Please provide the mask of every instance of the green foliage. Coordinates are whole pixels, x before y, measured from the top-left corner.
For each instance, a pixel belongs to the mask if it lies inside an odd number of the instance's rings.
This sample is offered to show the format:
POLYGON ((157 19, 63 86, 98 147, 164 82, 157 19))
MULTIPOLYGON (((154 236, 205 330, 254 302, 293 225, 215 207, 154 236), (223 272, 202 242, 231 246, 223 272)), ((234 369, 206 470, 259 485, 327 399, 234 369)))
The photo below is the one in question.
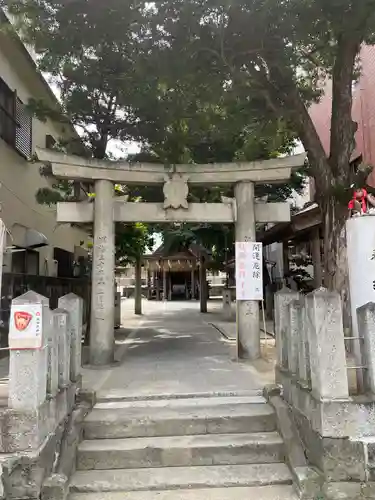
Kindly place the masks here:
MULTIPOLYGON (((114 140, 139 139, 144 144, 143 151, 133 159, 159 162, 163 164, 248 161, 272 158, 291 151, 299 131, 293 120, 295 113, 286 107, 280 89, 271 94, 269 83, 263 81, 268 51, 277 56, 278 66, 286 64, 288 68, 300 66, 304 69, 298 77, 298 87, 306 103, 317 97, 316 80, 323 70, 323 62, 316 70, 302 53, 308 43, 314 44, 322 27, 314 24, 311 36, 296 25, 295 15, 309 19, 296 1, 279 2, 268 0, 236 1, 229 5, 212 0, 161 0, 154 3, 111 0, 76 0, 72 2, 57 0, 1 0, 20 21, 19 28, 38 53, 40 69, 50 74, 61 95, 61 109, 52 109, 44 102, 34 101, 29 104, 36 115, 72 123, 79 131, 84 148, 83 154, 97 158, 108 158, 108 145, 114 140), (281 38, 289 41, 282 49, 268 45, 281 38), (275 112, 275 95, 284 112, 275 112)), ((233 252, 233 227, 183 225, 178 230, 211 249, 219 265, 233 252)), ((294 173, 291 182, 278 186, 257 186, 256 196, 276 200, 285 200, 296 189, 301 189, 303 182, 302 173, 294 173)), ((220 187, 212 189, 194 188, 190 194, 190 201, 220 201, 222 195, 231 196, 231 191, 220 187)), ((62 198, 71 199, 73 186, 57 183, 54 193, 38 192, 39 199, 53 204, 62 198)), ((151 201, 163 199, 161 189, 149 187, 130 188, 129 195, 151 201)), ((126 241, 117 243, 124 257, 132 253, 126 241)), ((72 138, 63 148, 77 147, 77 138, 72 138)), ((140 234, 135 225, 127 234, 126 238, 140 234)), ((310 2, 302 2, 306 11, 311 11, 310 2)), ((324 62, 330 59, 326 50, 324 62)), ((273 71, 266 74, 272 78, 273 71)))
POLYGON ((39 117, 48 116, 63 123, 71 123, 79 129, 81 141, 95 158, 106 158, 108 143, 114 139, 125 139, 133 137, 137 119, 133 112, 134 106, 142 97, 149 84, 144 77, 144 58, 149 46, 149 35, 145 26, 146 16, 141 2, 110 0, 105 2, 80 0, 65 2, 54 0, 2 0, 2 4, 10 10, 19 19, 18 28, 27 42, 33 45, 38 57, 39 68, 50 75, 54 84, 60 90, 62 106, 61 110, 52 109, 46 102, 33 101, 32 105, 39 117))
MULTIPOLYGON (((147 143, 140 153, 131 157, 132 161, 154 162, 163 164, 186 163, 196 164, 262 160, 276 157, 281 154, 290 153, 296 142, 295 133, 288 127, 286 122, 265 112, 263 105, 263 112, 256 99, 250 99, 227 91, 221 79, 222 75, 212 75, 204 66, 201 70, 185 67, 185 71, 176 71, 173 63, 171 75, 167 70, 163 76, 169 90, 166 103, 161 96, 157 105, 149 105, 147 119, 150 126, 143 129, 147 143), (164 134, 154 132, 164 124, 164 134), (197 77, 191 82, 190 70, 197 77), (190 113, 183 109, 190 110, 190 106, 194 107, 190 113)), ((234 249, 234 225, 196 224, 179 224, 166 228, 162 226, 154 229, 163 234, 164 243, 171 249, 187 247, 192 243, 198 243, 210 251, 213 258, 212 266, 222 270, 226 261, 233 257, 234 249)), ((271 201, 282 201, 288 199, 294 191, 300 192, 304 186, 303 168, 300 172, 294 172, 290 181, 279 185, 256 185, 256 197, 265 197, 271 201)), ((208 188, 191 186, 189 196, 189 202, 220 202, 222 196, 233 197, 233 189, 224 186, 208 188)), ((163 196, 161 188, 145 187, 131 188, 131 193, 139 195, 147 201, 162 201, 163 196)), ((170 54, 169 61, 176 59, 176 65, 181 58, 170 54)))
POLYGON ((246 100, 258 122, 261 115, 264 120, 277 116, 292 123, 298 133, 306 116, 296 106, 307 104, 319 98, 321 91, 321 78, 327 75, 335 75, 343 64, 352 62, 347 69, 350 78, 355 77, 354 64, 360 45, 364 40, 370 41, 374 33, 375 0, 365 0, 355 2, 348 0, 337 0, 328 2, 321 0, 237 0, 233 2, 219 2, 215 0, 157 0, 155 4, 157 11, 155 24, 163 28, 157 31, 164 43, 166 58, 172 61, 176 53, 180 54, 179 67, 198 68, 198 81, 202 72, 209 72, 213 81, 218 77, 230 93, 238 97, 241 106, 246 100))
POLYGON ((289 260, 290 264, 290 268, 289 272, 284 276, 287 278, 291 278, 298 284, 298 289, 302 291, 309 292, 313 290, 313 280, 311 275, 307 272, 306 268, 313 265, 312 259, 309 255, 302 251, 297 254, 291 255, 289 260))
POLYGON ((147 225, 141 223, 129 224, 117 223, 116 228, 115 242, 116 244, 116 262, 121 265, 124 265, 128 263, 134 262, 144 254, 146 253, 146 250, 152 247, 154 243, 154 241, 147 225))
MULTIPOLYGON (((137 161, 163 163, 163 158, 166 163, 182 162, 195 163, 214 163, 263 160, 290 152, 295 144, 295 135, 287 129, 283 120, 270 120, 261 124, 258 128, 249 127, 246 114, 240 114, 238 106, 233 107, 232 97, 227 95, 224 89, 221 90, 221 108, 217 105, 215 109, 221 120, 213 121, 204 121, 204 112, 185 122, 185 133, 174 140, 180 150, 181 156, 172 156, 176 153, 177 147, 171 157, 170 141, 152 143, 152 137, 148 137, 148 145, 138 154, 133 156, 130 160, 137 161)), ((163 235, 164 244, 171 251, 187 247, 195 242, 212 252, 212 268, 224 270, 225 262, 234 257, 234 225, 203 224, 180 224, 170 227, 160 226, 154 228, 163 235)), ((293 173, 292 177, 287 183, 276 185, 256 185, 256 197, 265 198, 271 201, 285 201, 295 192, 300 192, 304 186, 304 169, 293 173)), ((189 202, 221 202, 222 196, 233 197, 233 189, 223 186, 217 187, 191 186, 189 194, 189 202)), ((163 197, 161 188, 140 187, 132 189, 130 193, 139 195, 147 201, 162 201, 163 197)), ((171 105, 170 113, 176 109, 171 105)), ((263 120, 263 116, 259 116, 259 121, 263 120)), ((184 94, 187 101, 188 95, 184 94)))
MULTIPOLYGON (((149 35, 145 27, 147 15, 142 4, 131 1, 108 0, 104 2, 97 0, 78 0, 71 2, 55 0, 2 0, 1 6, 6 7, 19 20, 16 25, 26 42, 32 45, 37 53, 39 69, 48 74, 61 97, 61 106, 53 105, 44 100, 31 99, 28 107, 39 120, 50 119, 64 126, 73 125, 79 133, 59 138, 54 149, 97 159, 109 158, 108 145, 114 140, 124 140, 138 136, 138 118, 133 112, 149 87, 149 83, 145 77, 145 58, 149 45, 149 35)), ((148 227, 142 224, 118 224, 116 235, 116 261, 123 263, 137 258, 152 242, 148 227)), ((39 203, 51 205, 59 201, 69 201, 89 194, 88 187, 77 188, 73 182, 55 182, 51 187, 39 189, 35 196, 39 203)), ((49 171, 42 171, 43 175, 49 175, 49 171)))
POLYGON ((345 218, 342 208, 343 198, 338 195, 349 187, 356 178, 350 164, 355 144, 354 137, 356 126, 352 120, 352 83, 359 75, 358 55, 363 42, 373 43, 375 30, 375 0, 236 0, 228 2, 213 0, 155 0, 155 29, 167 60, 174 61, 178 57, 177 68, 196 68, 198 86, 205 71, 211 76, 206 81, 214 81, 213 90, 215 94, 217 78, 228 93, 238 97, 240 103, 246 102, 252 111, 247 116, 250 126, 260 127, 269 121, 282 120, 287 129, 292 129, 302 141, 309 158, 309 171, 315 182, 317 199, 325 215, 325 285, 342 289, 343 273, 340 267, 340 237, 345 218), (332 77, 332 106, 330 152, 328 158, 308 111, 308 106, 319 99, 322 92, 324 77, 332 77))

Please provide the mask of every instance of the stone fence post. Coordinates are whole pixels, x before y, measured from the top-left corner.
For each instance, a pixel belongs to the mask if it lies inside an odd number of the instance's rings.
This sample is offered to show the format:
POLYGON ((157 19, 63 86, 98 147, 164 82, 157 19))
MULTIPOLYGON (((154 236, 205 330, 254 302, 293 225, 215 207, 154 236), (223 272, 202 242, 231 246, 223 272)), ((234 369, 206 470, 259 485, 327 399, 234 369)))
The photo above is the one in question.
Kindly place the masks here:
POLYGON ((311 387, 310 354, 308 336, 307 321, 307 317, 305 300, 303 296, 300 301, 300 321, 299 325, 300 329, 298 337, 298 379, 301 384, 309 388, 311 387))
POLYGON ((60 309, 55 309, 53 312, 53 326, 58 339, 58 384, 60 389, 63 389, 69 386, 70 380, 70 353, 71 349, 70 344, 70 333, 69 316, 66 310, 60 309))
POLYGON ((8 406, 0 411, 0 454, 4 455, 4 468, 5 472, 2 476, 6 498, 21 498, 66 499, 68 478, 74 468, 77 445, 80 439, 81 420, 87 409, 86 407, 76 408, 76 395, 81 383, 80 372, 82 323, 82 299, 72 294, 62 297, 59 302, 65 309, 50 310, 49 299, 31 291, 12 301, 9 336, 10 360, 8 406), (57 477, 62 478, 59 483, 57 477))
POLYGON ((291 290, 285 287, 275 294, 275 333, 276 339, 277 361, 277 365, 281 368, 288 369, 288 337, 290 333, 290 316, 289 305, 291 302, 299 299, 299 293, 291 291, 291 290))
POLYGON ((229 320, 231 319, 233 315, 232 310, 232 303, 231 290, 228 288, 224 288, 223 291, 223 314, 224 318, 229 320))
POLYGON ((114 328, 119 328, 121 325, 121 293, 116 290, 118 289, 115 289, 115 295, 114 299, 115 303, 115 314, 114 316, 115 320, 114 324, 114 328))
MULTIPOLYGON (((49 299, 32 291, 30 291, 19 297, 12 300, 9 336, 10 358, 8 407, 17 410, 36 410, 46 401, 47 391, 48 344, 51 337, 51 316, 49 306, 49 299)), ((52 380, 48 378, 48 389, 52 390, 52 380)))
POLYGON ((68 325, 70 341, 70 381, 79 383, 81 378, 81 361, 82 339, 83 308, 83 299, 72 292, 68 294, 59 298, 58 304, 59 308, 66 311, 69 315, 69 321, 68 325))
POLYGON ((58 309, 52 312, 49 307, 49 299, 34 292, 30 291, 12 301, 9 336, 10 358, 8 408, 0 417, 2 427, 5 431, 0 434, 0 452, 8 453, 38 449, 72 411, 74 407, 76 393, 81 381, 82 300, 73 293, 61 298, 58 303, 65 309, 58 309))
POLYGON ((289 331, 287 331, 287 358, 289 372, 294 376, 297 376, 299 361, 299 348, 301 333, 302 323, 301 319, 302 313, 302 308, 301 304, 299 300, 292 300, 289 304, 289 331))
POLYGON ((370 302, 357 309, 357 313, 359 337, 362 339, 361 342, 362 365, 366 366, 366 369, 363 371, 364 375, 364 386, 365 391, 369 391, 373 394, 375 394, 375 304, 370 302))
POLYGON ((348 399, 349 395, 345 348, 342 313, 342 307, 340 295, 335 292, 330 292, 324 289, 319 289, 306 296, 306 321, 310 353, 311 385, 313 395, 319 399, 348 399))
POLYGON ((48 354, 47 377, 47 391, 48 397, 52 398, 56 398, 59 388, 59 336, 57 332, 54 327, 54 315, 52 311, 48 308, 49 322, 50 326, 48 330, 48 354))

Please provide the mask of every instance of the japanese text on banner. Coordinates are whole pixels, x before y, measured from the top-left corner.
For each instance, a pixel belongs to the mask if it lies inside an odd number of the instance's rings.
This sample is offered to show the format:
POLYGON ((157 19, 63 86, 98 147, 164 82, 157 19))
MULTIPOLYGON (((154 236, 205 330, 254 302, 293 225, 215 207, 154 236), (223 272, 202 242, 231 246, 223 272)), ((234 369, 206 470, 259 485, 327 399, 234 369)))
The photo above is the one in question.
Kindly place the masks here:
POLYGON ((237 300, 263 300, 263 272, 262 243, 254 242, 236 242, 236 292, 237 300))

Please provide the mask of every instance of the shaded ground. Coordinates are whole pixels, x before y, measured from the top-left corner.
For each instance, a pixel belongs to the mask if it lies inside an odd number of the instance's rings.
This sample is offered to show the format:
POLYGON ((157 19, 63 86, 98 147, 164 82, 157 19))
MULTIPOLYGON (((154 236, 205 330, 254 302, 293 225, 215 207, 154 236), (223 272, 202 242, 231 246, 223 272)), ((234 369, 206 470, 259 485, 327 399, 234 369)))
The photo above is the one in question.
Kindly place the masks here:
POLYGON ((146 397, 151 395, 250 391, 262 389, 264 385, 273 381, 273 366, 269 363, 259 363, 254 364, 232 360, 235 351, 234 342, 227 339, 210 323, 220 322, 221 318, 220 313, 221 303, 209 303, 209 313, 204 315, 199 312, 199 304, 195 302, 171 302, 161 303, 144 301, 144 315, 140 320, 132 315, 133 300, 125 300, 122 306, 124 328, 116 333, 116 356, 119 362, 118 366, 104 370, 84 370, 84 385, 97 391, 130 397, 146 397))

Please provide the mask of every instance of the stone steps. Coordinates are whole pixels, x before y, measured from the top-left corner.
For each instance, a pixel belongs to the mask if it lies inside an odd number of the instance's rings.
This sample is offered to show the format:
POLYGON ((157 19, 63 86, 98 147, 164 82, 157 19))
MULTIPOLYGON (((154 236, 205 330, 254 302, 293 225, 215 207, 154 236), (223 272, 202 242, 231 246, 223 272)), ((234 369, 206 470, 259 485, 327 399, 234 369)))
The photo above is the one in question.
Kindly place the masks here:
POLYGON ((110 439, 136 437, 176 436, 203 434, 227 434, 267 432, 274 431, 276 427, 275 416, 272 410, 268 405, 259 403, 252 403, 247 400, 236 403, 227 400, 231 398, 218 398, 219 400, 208 405, 207 401, 198 400, 188 406, 187 400, 177 400, 166 405, 164 401, 156 401, 151 404, 138 405, 129 403, 116 403, 98 404, 85 421, 83 429, 85 439, 110 439))
POLYGON ((127 389, 115 389, 113 390, 99 391, 96 395, 97 404, 113 402, 114 403, 124 403, 128 402, 146 404, 153 403, 157 401, 162 402, 163 404, 175 402, 181 400, 189 400, 193 403, 199 399, 213 402, 221 398, 249 398, 253 399, 253 402, 265 402, 262 389, 242 391, 230 391, 208 392, 193 392, 195 393, 188 392, 180 393, 176 392, 172 393, 153 393, 149 395, 143 393, 139 396, 139 392, 132 392, 127 389))
POLYGON ((279 463, 275 464, 264 464, 213 466, 179 467, 173 467, 107 470, 98 472, 97 470, 79 471, 72 477, 71 487, 71 493, 109 492, 157 491, 206 488, 255 487, 271 485, 284 485, 291 484, 292 480, 291 474, 286 464, 279 463))
POLYGON ((272 409, 259 394, 239 394, 203 395, 138 399, 122 398, 116 394, 110 394, 108 398, 102 397, 83 423, 84 440, 79 446, 77 456, 77 470, 71 481, 69 500, 118 500, 125 498, 132 500, 167 500, 178 499, 215 500, 253 498, 260 500, 296 500, 292 488, 292 476, 284 461, 284 444, 276 429, 276 418, 272 409))
POLYGON ((128 492, 125 498, 123 492, 82 493, 74 493, 70 496, 70 500, 126 500, 156 500, 244 500, 248 499, 265 500, 297 500, 298 498, 292 486, 277 485, 279 486, 251 487, 221 488, 176 490, 162 491, 148 491, 128 492))
POLYGON ((98 469, 102 470, 115 469, 124 469, 148 467, 161 467, 211 465, 225 465, 263 463, 273 463, 283 461, 283 441, 277 432, 268 433, 238 434, 199 435, 195 436, 164 437, 92 440, 83 441, 79 446, 77 462, 79 470, 85 470, 98 469))

